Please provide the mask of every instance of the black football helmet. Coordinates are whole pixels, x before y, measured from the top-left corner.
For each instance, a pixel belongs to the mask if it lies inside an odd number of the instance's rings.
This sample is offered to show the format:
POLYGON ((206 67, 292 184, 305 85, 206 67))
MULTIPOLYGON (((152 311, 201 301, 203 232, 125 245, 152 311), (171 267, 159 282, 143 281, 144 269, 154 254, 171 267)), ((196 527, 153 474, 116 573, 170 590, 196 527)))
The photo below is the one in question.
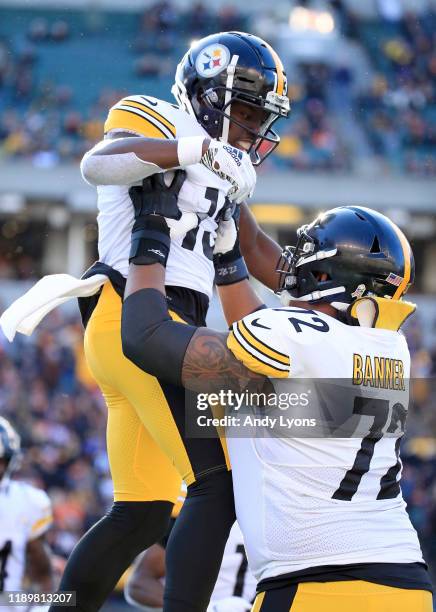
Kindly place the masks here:
POLYGON ((260 164, 274 149, 280 143, 280 138, 272 129, 273 123, 279 118, 288 116, 290 108, 287 93, 287 81, 281 60, 269 44, 254 35, 238 32, 223 32, 203 38, 191 47, 178 65, 172 92, 181 107, 196 118, 210 136, 227 142, 230 122, 243 125, 231 117, 231 106, 233 102, 238 101, 264 110, 263 122, 259 132, 248 130, 253 135, 253 143, 249 152, 254 165, 260 164))
POLYGON ((20 437, 10 423, 5 418, 0 416, 0 459, 4 459, 6 462, 6 470, 2 477, 0 477, 0 482, 6 480, 17 466, 20 458, 20 437))
POLYGON ((332 209, 318 216, 311 224, 302 226, 297 232, 297 242, 295 247, 285 247, 278 264, 277 271, 280 275, 280 290, 284 298, 314 302, 327 302, 339 310, 345 310, 355 299, 368 295, 373 295, 393 299, 400 299, 406 292, 414 279, 414 259, 410 245, 403 233, 392 221, 382 214, 368 208, 357 206, 345 206, 332 209))

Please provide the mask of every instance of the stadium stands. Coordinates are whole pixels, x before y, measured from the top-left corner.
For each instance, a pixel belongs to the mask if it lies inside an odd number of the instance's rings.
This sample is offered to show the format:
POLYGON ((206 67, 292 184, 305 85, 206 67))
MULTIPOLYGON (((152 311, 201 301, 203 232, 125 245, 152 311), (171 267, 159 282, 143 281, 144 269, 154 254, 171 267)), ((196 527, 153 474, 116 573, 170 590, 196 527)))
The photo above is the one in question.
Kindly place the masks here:
MULTIPOLYGON (((41 165, 54 165, 61 161, 78 160, 89 146, 101 137, 102 126, 108 107, 124 94, 143 92, 168 99, 176 63, 193 38, 220 29, 248 29, 256 32, 258 17, 250 18, 227 6, 214 14, 199 1, 184 13, 169 1, 162 0, 143 14, 73 11, 0 9, 0 150, 6 156, 28 158, 41 165)), ((359 77, 346 65, 333 67, 319 61, 300 63, 289 72, 290 96, 293 110, 288 125, 282 125, 283 143, 266 167, 345 171, 351 169, 362 155, 369 157, 387 171, 403 171, 420 175, 435 175, 436 120, 435 86, 436 60, 433 49, 434 16, 408 14, 393 23, 380 16, 369 20, 352 13, 345 4, 334 2, 337 27, 340 35, 353 42, 368 59, 372 74, 369 85, 364 89, 353 86, 359 77), (347 101, 357 103, 357 112, 347 113, 347 101), (358 132, 352 134, 355 120, 358 132)))

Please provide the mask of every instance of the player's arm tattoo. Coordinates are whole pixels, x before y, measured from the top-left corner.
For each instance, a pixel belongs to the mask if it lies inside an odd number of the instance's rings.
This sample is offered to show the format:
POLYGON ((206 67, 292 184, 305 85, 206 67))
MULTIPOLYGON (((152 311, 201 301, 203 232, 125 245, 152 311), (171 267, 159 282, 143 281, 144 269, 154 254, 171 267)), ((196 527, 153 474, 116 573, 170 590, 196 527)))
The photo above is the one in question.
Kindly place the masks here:
POLYGON ((185 387, 197 392, 215 392, 225 389, 231 389, 236 392, 249 388, 253 390, 263 389, 268 383, 268 379, 264 376, 249 370, 243 363, 239 361, 227 347, 227 333, 216 332, 203 327, 198 329, 192 336, 184 357, 182 373, 182 380, 185 387))

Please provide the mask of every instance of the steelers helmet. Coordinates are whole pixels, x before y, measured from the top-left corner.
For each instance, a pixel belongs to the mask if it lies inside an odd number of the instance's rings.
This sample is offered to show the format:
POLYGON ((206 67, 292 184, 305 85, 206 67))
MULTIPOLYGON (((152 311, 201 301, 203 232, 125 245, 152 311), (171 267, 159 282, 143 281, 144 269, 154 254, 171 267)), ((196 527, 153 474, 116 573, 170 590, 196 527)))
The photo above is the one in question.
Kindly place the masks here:
POLYGON ((403 233, 390 219, 375 210, 358 206, 345 206, 332 209, 318 216, 311 224, 300 227, 297 231, 297 242, 295 246, 285 248, 276 269, 280 276, 279 289, 286 299, 307 301, 312 303, 327 302, 339 310, 345 310, 355 299, 371 295, 398 300, 405 294, 414 280, 414 259, 410 245, 403 233))
POLYGON ((0 416, 0 459, 4 459, 6 463, 6 470, 0 481, 7 479, 19 463, 20 453, 20 437, 6 418, 0 416))
POLYGON ((278 118, 288 116, 290 108, 287 93, 287 81, 281 60, 271 46, 260 38, 250 34, 238 32, 224 32, 208 36, 193 44, 178 65, 172 92, 181 108, 195 117, 211 137, 227 142, 231 121, 245 127, 231 116, 231 104, 237 101, 264 110, 260 131, 248 130, 253 138, 249 152, 254 165, 260 164, 274 149, 280 143, 280 138, 271 127, 278 118))

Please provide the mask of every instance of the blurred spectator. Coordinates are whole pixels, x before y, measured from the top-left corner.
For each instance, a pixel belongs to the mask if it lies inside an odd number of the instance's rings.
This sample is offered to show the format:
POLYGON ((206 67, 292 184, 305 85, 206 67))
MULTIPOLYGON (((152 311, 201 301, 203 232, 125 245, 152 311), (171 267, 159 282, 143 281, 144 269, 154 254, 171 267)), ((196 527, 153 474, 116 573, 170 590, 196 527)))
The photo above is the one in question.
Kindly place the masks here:
POLYGON ((67 22, 63 20, 58 20, 51 25, 50 32, 50 36, 53 41, 58 42, 63 42, 69 37, 70 33, 69 26, 67 22))
POLYGON ((9 72, 11 67, 11 51, 8 44, 5 40, 0 40, 0 89, 4 85, 9 72))
POLYGON ((33 42, 40 42, 45 40, 48 38, 49 28, 48 22, 44 17, 40 17, 32 20, 29 26, 28 33, 28 38, 33 42))
POLYGON ((218 24, 217 31, 245 31, 245 20, 242 14, 236 6, 228 4, 221 7, 218 11, 218 24))
POLYGON ((203 37, 210 33, 213 26, 213 16, 202 0, 200 0, 192 4, 186 15, 188 31, 192 37, 199 38, 203 37))

